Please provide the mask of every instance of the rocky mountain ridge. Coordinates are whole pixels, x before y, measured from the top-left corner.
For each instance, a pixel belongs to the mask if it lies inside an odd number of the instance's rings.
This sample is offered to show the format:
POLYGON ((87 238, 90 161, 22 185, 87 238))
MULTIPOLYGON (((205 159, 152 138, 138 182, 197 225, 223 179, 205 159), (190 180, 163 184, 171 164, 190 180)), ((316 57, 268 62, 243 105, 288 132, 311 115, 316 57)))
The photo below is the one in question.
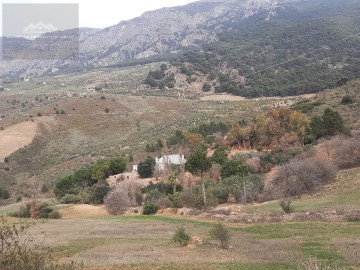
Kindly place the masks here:
MULTIPOLYGON (((79 39, 79 55, 75 61, 68 57, 58 60, 44 60, 40 59, 30 60, 17 59, 0 61, 0 77, 30 77, 50 74, 63 73, 116 65, 136 59, 141 59, 158 55, 180 52, 201 46, 203 44, 216 40, 216 34, 230 26, 232 22, 245 19, 260 13, 265 13, 266 21, 277 15, 275 11, 285 3, 303 0, 202 0, 184 6, 167 8, 146 12, 141 16, 128 21, 123 21, 116 25, 103 29, 82 29, 74 39, 79 39)), ((16 55, 24 55, 41 50, 41 44, 33 42, 31 45, 17 48, 9 48, 16 50, 16 55)), ((55 56, 58 51, 64 50, 60 46, 65 46, 53 44, 48 48, 55 56)))

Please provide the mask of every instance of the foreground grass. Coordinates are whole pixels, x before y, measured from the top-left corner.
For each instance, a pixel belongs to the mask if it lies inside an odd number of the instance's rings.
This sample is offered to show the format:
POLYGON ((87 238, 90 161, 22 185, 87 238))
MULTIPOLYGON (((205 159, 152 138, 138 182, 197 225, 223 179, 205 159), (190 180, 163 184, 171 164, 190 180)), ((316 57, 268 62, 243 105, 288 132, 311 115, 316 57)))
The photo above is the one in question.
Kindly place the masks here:
POLYGON ((312 257, 322 261, 327 265, 335 264, 347 269, 355 269, 360 266, 360 223, 349 223, 345 222, 335 223, 328 222, 302 223, 249 225, 227 224, 231 231, 231 248, 226 250, 221 249, 218 244, 209 238, 209 231, 215 223, 188 219, 159 216, 121 216, 115 217, 80 218, 76 219, 52 220, 45 222, 37 221, 32 233, 46 232, 45 244, 53 249, 55 258, 66 262, 74 260, 85 263, 85 268, 90 270, 103 269, 208 269, 298 269, 298 265, 306 258, 312 257), (176 228, 182 226, 192 235, 200 237, 205 243, 200 246, 178 247, 171 240, 176 228))

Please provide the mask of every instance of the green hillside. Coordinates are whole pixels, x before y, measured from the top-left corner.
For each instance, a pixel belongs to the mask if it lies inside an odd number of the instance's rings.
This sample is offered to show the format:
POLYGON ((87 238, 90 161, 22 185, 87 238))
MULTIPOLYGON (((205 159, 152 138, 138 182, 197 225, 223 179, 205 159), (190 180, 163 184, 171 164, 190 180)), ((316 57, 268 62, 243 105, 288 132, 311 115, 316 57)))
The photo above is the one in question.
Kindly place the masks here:
POLYGON ((360 62, 359 58, 360 48, 359 23, 360 7, 358 1, 349 0, 343 1, 325 1, 321 0, 287 4, 283 7, 277 9, 277 14, 267 21, 266 14, 258 14, 245 20, 235 21, 224 27, 224 31, 218 35, 218 41, 204 46, 201 51, 185 53, 175 64, 181 66, 191 64, 187 67, 189 76, 193 71, 206 74, 208 83, 215 86, 215 92, 226 92, 247 97, 296 95, 301 94, 318 92, 324 89, 333 87, 342 83, 342 78, 350 79, 360 77, 360 62))

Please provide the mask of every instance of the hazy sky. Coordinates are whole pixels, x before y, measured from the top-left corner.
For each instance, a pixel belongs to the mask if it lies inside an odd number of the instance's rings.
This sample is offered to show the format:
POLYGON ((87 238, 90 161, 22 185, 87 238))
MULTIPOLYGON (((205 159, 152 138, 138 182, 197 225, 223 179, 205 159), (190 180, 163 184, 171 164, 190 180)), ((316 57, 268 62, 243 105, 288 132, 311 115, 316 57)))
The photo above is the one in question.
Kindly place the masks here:
MULTIPOLYGON (((139 16, 145 11, 158 9, 164 7, 168 7, 187 4, 196 1, 194 0, 122 0, 51 0, 44 1, 42 0, 0 0, 0 3, 73 3, 78 3, 80 10, 80 26, 83 27, 104 28, 116 24, 122 20, 127 20, 139 16)), ((2 24, 0 19, 0 25, 2 29, 2 24)))

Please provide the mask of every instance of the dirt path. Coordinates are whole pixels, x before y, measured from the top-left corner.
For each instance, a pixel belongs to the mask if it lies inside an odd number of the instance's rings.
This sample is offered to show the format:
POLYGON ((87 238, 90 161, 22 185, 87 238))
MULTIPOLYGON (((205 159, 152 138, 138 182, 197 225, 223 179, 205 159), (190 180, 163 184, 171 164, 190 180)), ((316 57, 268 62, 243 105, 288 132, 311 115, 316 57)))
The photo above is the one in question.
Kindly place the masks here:
POLYGON ((8 156, 19 149, 31 143, 36 134, 37 130, 38 123, 36 122, 27 121, 22 123, 6 127, 4 130, 0 131, 0 163, 3 162, 4 158, 8 156))
POLYGON ((245 97, 237 96, 235 96, 226 94, 224 95, 210 95, 199 98, 204 101, 241 101, 245 100, 245 97))
MULTIPOLYGON (((246 100, 246 98, 241 96, 235 96, 228 94, 217 94, 219 95, 214 94, 216 95, 211 95, 205 96, 200 98, 200 100, 205 101, 242 101, 246 100)), ((268 100, 285 99, 289 99, 293 98, 298 97, 306 99, 311 99, 315 97, 317 95, 315 94, 303 94, 305 95, 293 96, 288 96, 282 97, 278 96, 270 97, 265 97, 257 98, 255 99, 262 100, 268 100)))
POLYGON ((106 209, 105 205, 88 205, 82 204, 84 205, 76 205, 66 208, 60 210, 63 219, 70 219, 88 217, 92 217, 107 216, 109 215, 106 209))

